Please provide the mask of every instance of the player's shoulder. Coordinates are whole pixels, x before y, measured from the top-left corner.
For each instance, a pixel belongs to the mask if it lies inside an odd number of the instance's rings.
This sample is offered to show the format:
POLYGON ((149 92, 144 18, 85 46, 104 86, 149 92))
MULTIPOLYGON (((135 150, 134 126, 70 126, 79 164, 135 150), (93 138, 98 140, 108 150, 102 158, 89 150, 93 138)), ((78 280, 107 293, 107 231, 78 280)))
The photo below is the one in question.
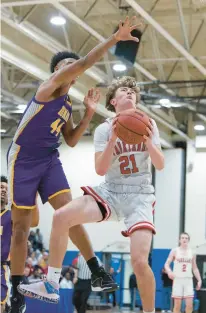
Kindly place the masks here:
POLYGON ((176 247, 171 250, 171 254, 173 254, 175 256, 177 253, 179 249, 179 247, 176 247))
POLYGON ((108 132, 106 131, 110 130, 112 123, 113 119, 111 118, 109 118, 104 121, 104 122, 97 126, 97 128, 95 130, 96 134, 98 132, 108 132))

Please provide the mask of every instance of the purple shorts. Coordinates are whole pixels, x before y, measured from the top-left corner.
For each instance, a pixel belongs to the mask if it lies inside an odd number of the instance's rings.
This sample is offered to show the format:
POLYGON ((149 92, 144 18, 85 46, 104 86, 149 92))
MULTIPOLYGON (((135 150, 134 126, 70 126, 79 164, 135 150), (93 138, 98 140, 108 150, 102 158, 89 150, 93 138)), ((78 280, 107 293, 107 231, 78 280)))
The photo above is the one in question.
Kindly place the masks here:
POLYGON ((15 205, 15 207, 22 209, 33 209, 35 206, 36 193, 38 192, 44 204, 58 194, 65 192, 69 192, 70 188, 63 170, 61 162, 59 159, 59 154, 58 150, 54 150, 45 156, 45 153, 39 152, 31 154, 22 147, 13 142, 8 154, 8 168, 9 190, 9 206, 15 205))
POLYGON ((5 304, 7 302, 9 295, 9 270, 7 265, 1 265, 1 304, 5 304))

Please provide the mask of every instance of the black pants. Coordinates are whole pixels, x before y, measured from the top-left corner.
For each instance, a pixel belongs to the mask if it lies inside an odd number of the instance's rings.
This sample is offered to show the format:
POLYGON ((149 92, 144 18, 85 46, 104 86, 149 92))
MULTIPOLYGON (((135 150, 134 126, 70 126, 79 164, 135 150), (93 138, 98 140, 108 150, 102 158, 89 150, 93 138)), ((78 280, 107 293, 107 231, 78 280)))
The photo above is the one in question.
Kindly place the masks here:
POLYGON ((114 291, 111 292, 108 292, 106 293, 107 297, 107 301, 109 304, 109 296, 112 295, 113 300, 112 303, 114 308, 116 305, 116 292, 114 291))
POLYGON ((73 304, 75 307, 77 311, 77 313, 85 313, 87 308, 87 301, 91 292, 91 280, 86 280, 78 279, 78 282, 74 285, 73 300, 73 304))

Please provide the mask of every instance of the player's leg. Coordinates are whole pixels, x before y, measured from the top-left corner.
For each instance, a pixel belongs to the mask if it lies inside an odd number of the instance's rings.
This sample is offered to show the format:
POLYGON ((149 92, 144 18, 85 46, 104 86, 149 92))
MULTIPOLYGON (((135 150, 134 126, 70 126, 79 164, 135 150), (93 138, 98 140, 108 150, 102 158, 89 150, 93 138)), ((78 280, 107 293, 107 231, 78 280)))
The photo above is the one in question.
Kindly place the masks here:
POLYGON ((185 298, 186 309, 186 313, 192 313, 193 311, 193 297, 189 298, 185 298))
MULTIPOLYGON (((52 161, 50 166, 41 181, 39 188, 40 193, 43 203, 48 201, 53 207, 56 210, 68 204, 72 199, 70 188, 68 183, 60 161, 58 157, 58 153, 54 152, 52 156, 52 161)), ((100 267, 96 257, 93 250, 89 237, 83 226, 77 223, 72 227, 70 229, 69 236, 72 241, 78 248, 81 252, 87 262, 87 264, 93 274, 95 274, 99 271, 101 272, 103 268, 100 267)), ((58 273, 58 269, 53 269, 49 266, 48 275, 49 281, 53 275, 53 271, 58 273)))
MULTIPOLYGON (((77 225, 73 227, 72 227, 69 232, 69 236, 73 243, 80 250, 86 261, 90 260, 91 258, 95 257, 95 255, 88 235, 83 225, 77 225)), ((49 202, 55 210, 57 210, 69 203, 71 200, 72 202, 72 197, 71 192, 66 192, 59 194, 54 197, 50 198, 49 202)))
POLYGON ((174 304, 173 313, 181 313, 181 311, 182 299, 180 298, 174 298, 174 304))
POLYGON ((152 231, 145 229, 137 230, 130 235, 131 245, 131 260, 134 272, 136 276, 141 299, 143 307, 144 312, 154 312, 155 304, 155 281, 153 273, 148 263, 148 259, 151 245, 152 237, 152 231))
POLYGON ((91 196, 84 196, 77 199, 75 199, 71 202, 62 207, 62 208, 54 213, 51 235, 50 240, 50 257, 49 262, 51 267, 61 268, 63 259, 65 254, 68 242, 68 231, 70 237, 70 232, 73 227, 80 224, 96 222, 102 220, 102 215, 96 202, 91 196))
POLYGON ((184 296, 186 307, 186 313, 192 313, 193 311, 193 306, 194 292, 193 279, 191 278, 185 278, 184 281, 184 296))
MULTIPOLYGON (((51 236, 50 239, 50 250, 49 267, 48 276, 49 280, 42 282, 29 285, 20 285, 19 288, 20 292, 31 297, 38 297, 38 299, 53 303, 58 302, 59 298, 58 290, 59 286, 59 281, 62 263, 67 248, 68 238, 68 229, 76 225, 87 223, 101 221, 103 216, 97 203, 92 196, 84 196, 72 201, 54 213, 51 236)), ((92 286, 94 291, 113 290, 118 289, 118 286, 104 270, 103 268, 99 267, 97 273, 92 273, 92 281, 94 281, 92 286)))
POLYGON ((122 198, 120 195, 120 200, 121 208, 124 214, 125 218, 125 224, 128 231, 122 232, 123 236, 130 237, 131 254, 131 258, 133 269, 137 279, 138 288, 142 302, 144 312, 154 312, 155 306, 155 281, 153 273, 149 265, 149 255, 151 246, 152 238, 153 233, 155 233, 155 228, 153 224, 153 205, 155 198, 153 194, 142 194, 132 193, 131 187, 128 187, 127 197, 123 196, 122 198))
POLYGON ((12 225, 11 256, 11 278, 13 290, 11 305, 11 313, 24 312, 26 309, 24 299, 18 292, 17 287, 21 281, 23 276, 25 263, 27 255, 27 242, 32 216, 32 209, 35 208, 35 201, 38 183, 40 181, 38 174, 42 169, 37 170, 37 168, 41 162, 34 159, 28 158, 20 151, 20 147, 13 143, 8 156, 8 178, 9 182, 8 203, 12 210, 12 225))

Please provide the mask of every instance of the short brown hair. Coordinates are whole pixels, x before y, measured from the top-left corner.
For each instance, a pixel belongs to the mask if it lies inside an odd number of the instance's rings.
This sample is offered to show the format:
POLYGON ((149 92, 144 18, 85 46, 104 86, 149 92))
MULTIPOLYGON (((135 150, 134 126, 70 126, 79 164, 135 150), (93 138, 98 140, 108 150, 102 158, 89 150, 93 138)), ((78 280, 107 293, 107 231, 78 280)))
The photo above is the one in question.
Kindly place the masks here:
POLYGON ((106 106, 107 110, 114 112, 115 112, 115 110, 114 106, 109 102, 113 99, 118 88, 123 87, 128 87, 133 89, 136 93, 137 99, 137 103, 139 102, 140 98, 140 93, 139 95, 140 89, 137 85, 136 80, 132 77, 128 76, 124 76, 124 77, 113 80, 111 84, 108 88, 108 91, 106 95, 106 106))

